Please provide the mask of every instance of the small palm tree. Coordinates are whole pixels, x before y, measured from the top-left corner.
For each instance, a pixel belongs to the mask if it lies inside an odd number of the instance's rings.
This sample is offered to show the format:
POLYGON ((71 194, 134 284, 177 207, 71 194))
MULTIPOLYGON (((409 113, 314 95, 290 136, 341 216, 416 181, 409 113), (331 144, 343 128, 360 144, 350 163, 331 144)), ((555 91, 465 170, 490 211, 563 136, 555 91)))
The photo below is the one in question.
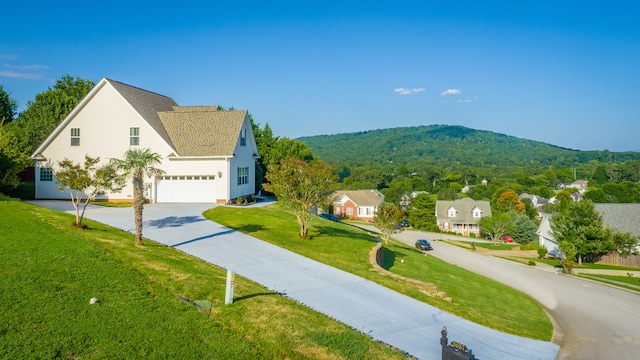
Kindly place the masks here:
POLYGON ((132 179, 134 202, 134 215, 136 231, 135 236, 135 244, 139 246, 144 246, 142 239, 142 232, 144 197, 144 182, 145 176, 150 177, 160 175, 165 171, 155 167, 161 163, 162 156, 153 152, 149 149, 129 149, 124 155, 124 159, 113 159, 117 167, 123 171, 125 176, 132 179))

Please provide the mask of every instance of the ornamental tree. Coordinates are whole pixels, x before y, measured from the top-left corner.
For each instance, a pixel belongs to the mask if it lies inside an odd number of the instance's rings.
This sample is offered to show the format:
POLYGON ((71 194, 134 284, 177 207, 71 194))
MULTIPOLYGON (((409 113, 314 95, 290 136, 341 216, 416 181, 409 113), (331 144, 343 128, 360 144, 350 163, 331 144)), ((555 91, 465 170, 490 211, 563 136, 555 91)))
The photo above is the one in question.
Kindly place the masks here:
POLYGON ((378 208, 374 216, 374 225, 381 231, 385 245, 389 244, 390 235, 400 231, 398 228, 399 223, 404 219, 405 213, 396 205, 389 202, 383 202, 378 208))
POLYGON ((85 210, 89 202, 94 200, 98 196, 103 195, 107 192, 119 192, 124 186, 124 179, 118 172, 115 167, 109 164, 101 166, 97 166, 101 158, 95 158, 85 155, 85 159, 84 164, 75 163, 66 158, 58 162, 59 170, 56 171, 56 182, 59 186, 59 190, 69 192, 71 200, 76 212, 76 219, 73 226, 80 227, 84 227, 82 223, 85 210), (79 210, 82 204, 82 211, 79 210))
POLYGON ((295 157, 282 158, 279 163, 271 162, 268 167, 266 178, 269 182, 264 184, 265 189, 275 194, 279 202, 293 210, 299 226, 299 238, 306 238, 308 234, 308 229, 314 215, 310 212, 312 208, 326 201, 336 188, 337 176, 334 172, 334 168, 325 163, 318 161, 307 162, 295 157))
POLYGON ((491 216, 481 218, 478 222, 482 233, 489 239, 496 243, 504 236, 508 234, 511 229, 511 218, 507 214, 501 213, 495 213, 491 216))

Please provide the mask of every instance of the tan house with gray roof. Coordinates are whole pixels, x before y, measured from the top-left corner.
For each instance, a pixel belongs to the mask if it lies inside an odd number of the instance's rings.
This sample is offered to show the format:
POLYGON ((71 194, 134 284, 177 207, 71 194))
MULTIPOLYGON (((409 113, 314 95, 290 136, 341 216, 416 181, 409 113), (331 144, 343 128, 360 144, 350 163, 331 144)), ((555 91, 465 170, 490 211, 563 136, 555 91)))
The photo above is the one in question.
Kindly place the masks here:
POLYGON ((469 236, 472 234, 477 237, 480 236, 481 229, 477 222, 483 217, 488 217, 492 215, 490 204, 488 201, 477 201, 470 198, 464 198, 456 200, 440 200, 436 201, 436 218, 438 227, 441 231, 454 232, 464 236, 469 236))
MULTIPOLYGON (((162 156, 162 163, 158 166, 166 173, 162 176, 146 179, 147 190, 146 197, 153 202, 200 202, 227 203, 239 197, 250 195, 255 193, 255 161, 259 157, 247 110, 222 110, 215 106, 180 106, 171 98, 109 79, 103 78, 57 127, 32 155, 36 172, 36 199, 67 199, 67 194, 59 191, 54 179, 58 161, 67 158, 77 163, 83 163, 85 155, 99 157, 103 163, 112 158, 122 158, 127 149, 148 148, 162 156)), ((129 185, 120 192, 106 194, 103 198, 107 200, 119 201, 132 199, 132 189, 129 185)))

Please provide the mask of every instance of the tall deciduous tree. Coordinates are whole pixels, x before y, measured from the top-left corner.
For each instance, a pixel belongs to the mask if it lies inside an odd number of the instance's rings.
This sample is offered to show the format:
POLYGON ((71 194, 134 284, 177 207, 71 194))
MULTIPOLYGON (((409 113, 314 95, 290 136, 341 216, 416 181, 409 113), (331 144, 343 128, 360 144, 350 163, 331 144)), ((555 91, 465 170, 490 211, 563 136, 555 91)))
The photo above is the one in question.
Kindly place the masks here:
POLYGON ((16 113, 18 104, 16 100, 12 99, 8 93, 4 90, 2 85, 0 85, 0 127, 4 123, 8 123, 14 120, 16 113))
POLYGON ((32 163, 27 145, 20 136, 16 135, 16 128, 15 123, 3 124, 0 123, 0 193, 14 189, 19 183, 18 174, 32 163))
POLYGON ((378 208, 374 216, 374 225, 381 231, 385 245, 389 245, 389 239, 392 234, 399 231, 398 226, 400 222, 404 219, 405 214, 398 206, 393 203, 387 202, 383 202, 378 208))
POLYGON ((67 75, 55 81, 55 85, 42 93, 36 95, 36 100, 27 102, 27 109, 18 116, 17 122, 20 129, 21 135, 27 142, 31 151, 35 150, 46 138, 53 130, 73 109, 91 89, 95 85, 94 81, 82 79, 78 77, 74 78, 69 75, 67 75))
POLYGON ((288 157, 280 160, 280 164, 273 162, 269 164, 266 178, 269 182, 264 185, 266 190, 274 193, 279 202, 292 209, 296 216, 299 227, 299 238, 306 238, 308 234, 308 228, 314 216, 311 212, 312 207, 325 202, 335 189, 337 177, 332 167, 320 161, 307 162, 296 157, 288 157))
POLYGON ((136 230, 135 239, 136 245, 143 246, 142 236, 143 210, 145 198, 144 193, 144 181, 145 177, 150 177, 162 175, 164 171, 156 167, 161 163, 162 156, 153 152, 149 149, 130 149, 124 155, 124 159, 113 159, 113 162, 118 169, 124 171, 124 176, 132 179, 134 203, 134 217, 136 230))
POLYGON ((66 158, 58 162, 59 169, 56 172, 56 182, 59 186, 59 190, 69 192, 71 200, 76 212, 76 219, 74 226, 79 227, 83 227, 83 217, 87 206, 89 202, 94 200, 98 196, 103 195, 107 192, 116 192, 121 190, 124 186, 125 179, 120 175, 115 167, 111 164, 100 166, 96 166, 100 162, 100 158, 95 158, 85 155, 85 160, 83 165, 74 162, 66 158), (82 211, 79 210, 82 204, 82 211))
POLYGON ((570 203, 568 209, 559 211, 552 216, 551 221, 552 234, 558 243, 563 255, 568 256, 566 249, 568 243, 575 249, 579 264, 582 264, 583 257, 587 255, 596 255, 607 251, 607 242, 608 238, 606 233, 603 229, 602 216, 595 208, 592 202, 585 198, 584 200, 570 203))

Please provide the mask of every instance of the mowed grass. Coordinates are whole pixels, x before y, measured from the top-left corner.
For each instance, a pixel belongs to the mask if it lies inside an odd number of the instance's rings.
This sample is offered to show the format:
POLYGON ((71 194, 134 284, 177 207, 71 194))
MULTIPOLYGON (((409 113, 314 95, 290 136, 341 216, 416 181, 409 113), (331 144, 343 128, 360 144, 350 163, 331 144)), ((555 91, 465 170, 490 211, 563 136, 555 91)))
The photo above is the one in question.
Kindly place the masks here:
POLYGON ((433 283, 454 300, 450 303, 424 293, 415 287, 375 272, 368 261, 368 253, 376 243, 376 236, 359 228, 314 217, 309 231, 310 239, 300 240, 297 235, 298 229, 295 216, 288 210, 276 204, 260 208, 217 207, 203 213, 207 218, 313 259, 363 277, 446 311, 477 323, 502 331, 535 339, 550 340, 553 333, 553 326, 541 307, 529 296, 496 282, 424 254, 413 247, 394 242, 385 249, 385 267, 395 273, 411 278, 433 283))
POLYGON ((134 247, 133 235, 87 220, 88 230, 74 229, 70 225, 74 219, 71 215, 17 202, 0 200, 0 329, 0 359, 39 359, 52 358, 85 359, 358 359, 366 358, 381 359, 404 358, 404 354, 372 340, 364 334, 264 288, 246 279, 236 277, 235 302, 231 305, 224 305, 225 271, 173 249, 148 241, 145 248, 134 247), (97 305, 88 304, 91 297, 99 298, 97 305))

